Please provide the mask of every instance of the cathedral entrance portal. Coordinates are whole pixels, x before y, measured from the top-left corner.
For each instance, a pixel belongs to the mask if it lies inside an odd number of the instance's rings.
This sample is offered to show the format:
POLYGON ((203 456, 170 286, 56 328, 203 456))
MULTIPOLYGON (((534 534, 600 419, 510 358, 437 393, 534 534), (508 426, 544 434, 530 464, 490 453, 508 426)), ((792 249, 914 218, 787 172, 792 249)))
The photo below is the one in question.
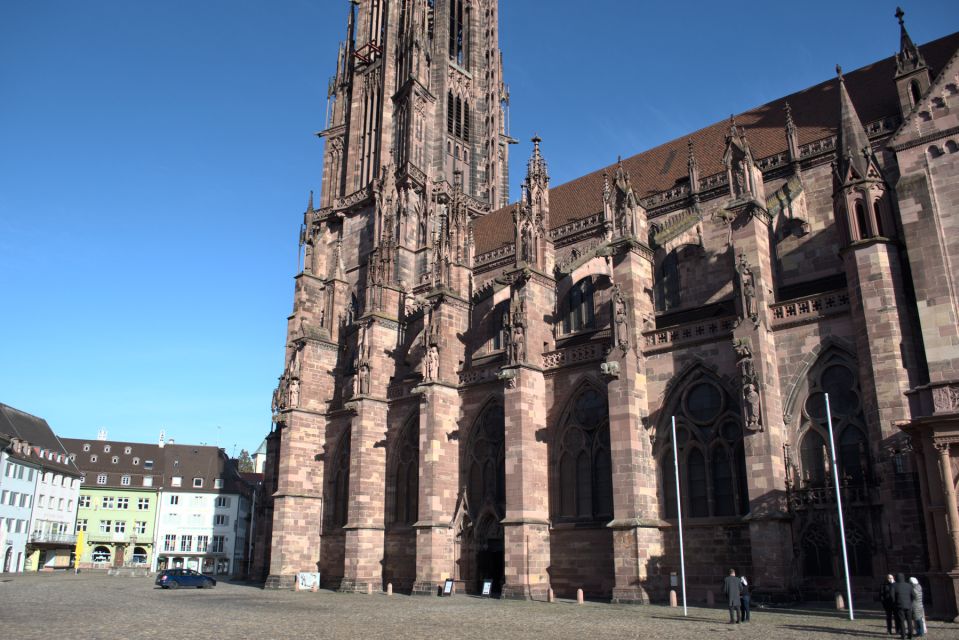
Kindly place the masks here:
POLYGON ((505 515, 505 482, 504 415, 502 405, 490 404, 482 413, 472 428, 464 461, 467 507, 470 522, 475 523, 464 540, 463 566, 466 570, 462 576, 470 590, 480 591, 484 580, 493 580, 493 591, 498 593, 502 589, 504 573, 504 534, 501 522, 505 515))

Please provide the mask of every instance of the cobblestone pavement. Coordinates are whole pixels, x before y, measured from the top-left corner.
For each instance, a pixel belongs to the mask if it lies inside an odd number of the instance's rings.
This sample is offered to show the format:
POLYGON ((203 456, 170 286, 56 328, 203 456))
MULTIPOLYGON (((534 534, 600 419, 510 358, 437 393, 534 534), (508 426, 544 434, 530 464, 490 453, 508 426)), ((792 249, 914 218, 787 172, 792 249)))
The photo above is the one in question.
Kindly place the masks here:
MULTIPOLYGON (((884 622, 874 613, 865 612, 853 623, 831 610, 784 611, 756 610, 750 624, 726 625, 727 615, 723 609, 691 608, 685 620, 680 610, 659 606, 618 606, 606 604, 561 602, 554 604, 479 599, 461 595, 450 598, 339 594, 331 592, 303 593, 264 590, 240 584, 220 583, 215 589, 166 591, 154 588, 152 578, 109 577, 102 574, 0 576, 0 637, 21 640, 125 639, 176 638, 192 639, 357 638, 373 640, 403 638, 471 638, 491 640, 506 638, 567 638, 579 640, 638 638, 692 639, 717 638, 751 638, 767 640, 849 637, 885 637, 884 622)), ((959 639, 959 625, 931 622, 929 637, 959 639)))

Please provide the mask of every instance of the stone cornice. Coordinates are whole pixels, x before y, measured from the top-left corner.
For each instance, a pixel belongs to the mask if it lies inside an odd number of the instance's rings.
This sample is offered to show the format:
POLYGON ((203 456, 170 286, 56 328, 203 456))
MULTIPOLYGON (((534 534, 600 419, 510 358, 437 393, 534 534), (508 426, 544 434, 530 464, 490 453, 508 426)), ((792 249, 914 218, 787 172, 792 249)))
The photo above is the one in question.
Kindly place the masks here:
POLYGON ((931 142, 959 134, 959 126, 944 130, 931 133, 898 145, 893 145, 889 147, 895 152, 899 152, 905 150, 931 142))

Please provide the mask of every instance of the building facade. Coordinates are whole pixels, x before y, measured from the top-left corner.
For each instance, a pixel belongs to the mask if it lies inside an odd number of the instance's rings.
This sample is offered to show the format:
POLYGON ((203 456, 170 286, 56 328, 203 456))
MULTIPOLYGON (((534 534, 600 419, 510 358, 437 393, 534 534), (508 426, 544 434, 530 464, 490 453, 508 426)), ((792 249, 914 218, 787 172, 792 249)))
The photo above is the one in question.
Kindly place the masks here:
POLYGON ((3 474, 0 478, 0 561, 3 571, 24 571, 66 569, 71 566, 76 537, 74 529, 79 495, 80 473, 61 442, 43 419, 0 403, 0 443, 4 443, 0 455, 0 468, 3 474))
POLYGON ((247 572, 248 547, 252 523, 252 487, 241 478, 232 461, 217 447, 172 444, 165 447, 164 456, 167 481, 159 495, 158 521, 156 534, 157 552, 153 570, 172 568, 188 568, 210 574, 244 576, 247 572))
POLYGON ((470 590, 489 577, 506 597, 544 598, 548 588, 632 603, 663 599, 679 562, 673 448, 678 454, 690 597, 703 598, 730 566, 750 576, 758 591, 781 597, 831 595, 843 578, 832 484, 838 476, 843 498, 854 588, 871 592, 878 575, 901 571, 922 577, 938 612, 955 617, 959 593, 959 513, 956 509, 956 364, 959 360, 954 230, 958 223, 956 110, 959 106, 959 33, 917 47, 899 18, 899 54, 731 118, 559 186, 552 187, 541 141, 535 138, 519 202, 504 207, 506 165, 492 154, 510 143, 502 124, 506 97, 497 42, 497 2, 360 0, 352 9, 332 88, 319 209, 311 199, 304 217, 302 272, 297 277, 283 373, 273 399, 275 429, 267 440, 266 487, 272 487, 268 586, 291 586, 295 572, 321 570, 325 584, 348 591, 393 586, 430 594, 448 577, 470 590), (828 454, 828 417, 835 431, 836 461, 828 454))

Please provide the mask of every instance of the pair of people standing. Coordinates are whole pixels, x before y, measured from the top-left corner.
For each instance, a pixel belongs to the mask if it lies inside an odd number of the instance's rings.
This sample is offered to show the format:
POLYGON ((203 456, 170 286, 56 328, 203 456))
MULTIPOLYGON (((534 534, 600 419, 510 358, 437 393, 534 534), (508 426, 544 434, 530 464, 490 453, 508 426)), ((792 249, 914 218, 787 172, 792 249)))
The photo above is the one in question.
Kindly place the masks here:
POLYGON ((891 635, 895 623, 895 631, 903 638, 913 638, 915 625, 915 637, 923 637, 926 632, 922 587, 914 576, 907 581, 903 573, 899 573, 895 580, 891 574, 886 576, 886 581, 880 586, 880 599, 886 613, 887 633, 891 635))
POLYGON ((729 575, 724 579, 723 592, 727 598, 730 619, 728 624, 734 624, 742 622, 748 622, 750 619, 750 586, 745 576, 741 577, 737 577, 734 569, 729 569, 729 575))

